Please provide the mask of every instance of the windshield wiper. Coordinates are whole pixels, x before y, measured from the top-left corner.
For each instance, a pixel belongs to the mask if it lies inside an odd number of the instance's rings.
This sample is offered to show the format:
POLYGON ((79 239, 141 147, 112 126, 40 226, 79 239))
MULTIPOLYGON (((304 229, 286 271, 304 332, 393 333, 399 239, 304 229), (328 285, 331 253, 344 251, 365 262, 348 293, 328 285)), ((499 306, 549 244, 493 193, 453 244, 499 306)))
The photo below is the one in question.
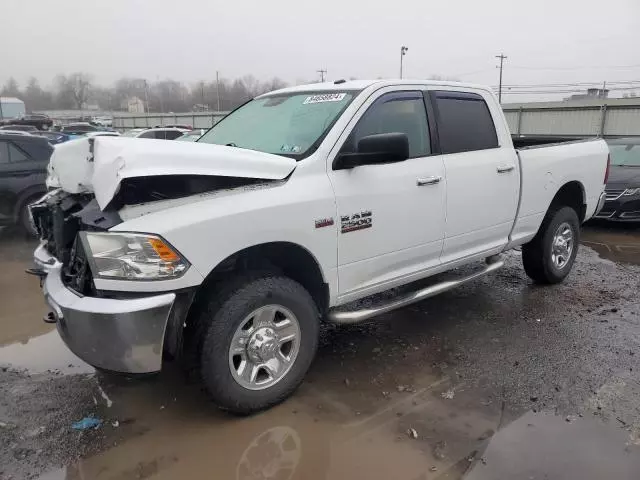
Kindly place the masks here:
POLYGON ((225 144, 225 146, 236 147, 238 147, 237 144, 236 144, 232 142, 225 144))

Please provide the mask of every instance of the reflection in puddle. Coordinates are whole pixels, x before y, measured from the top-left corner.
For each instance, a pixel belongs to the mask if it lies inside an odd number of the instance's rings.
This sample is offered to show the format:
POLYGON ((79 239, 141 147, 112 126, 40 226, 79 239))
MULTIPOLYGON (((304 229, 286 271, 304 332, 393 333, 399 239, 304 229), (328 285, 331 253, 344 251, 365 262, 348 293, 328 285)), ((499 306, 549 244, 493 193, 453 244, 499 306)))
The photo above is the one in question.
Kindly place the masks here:
POLYGON ((300 461, 302 453, 301 439, 295 430, 287 426, 278 426, 265 431, 254 438, 239 458, 236 473, 236 479, 269 479, 288 480, 292 478, 300 461))
POLYGON ((94 369, 74 355, 61 340, 57 331, 54 330, 43 335, 32 338, 24 343, 14 343, 0 348, 0 365, 9 367, 16 370, 25 370, 29 373, 42 373, 53 371, 68 374, 93 373, 94 369))
MULTIPOLYGON (((191 425, 181 432, 161 429, 150 435, 144 435, 99 455, 41 476, 40 480, 82 480, 95 477, 123 480, 138 478, 168 479, 185 478, 193 479, 278 480, 324 480, 352 478, 411 480, 437 478, 460 480, 531 479, 600 480, 606 478, 637 480, 640 469, 640 447, 633 442, 625 430, 593 419, 573 417, 567 418, 549 414, 528 412, 492 435, 477 436, 469 431, 464 453, 454 456, 447 446, 448 438, 438 441, 444 450, 434 456, 430 445, 436 438, 409 439, 393 428, 379 429, 379 425, 353 430, 347 426, 320 421, 304 414, 292 415, 291 410, 280 407, 273 411, 250 419, 210 418, 210 424, 195 428, 191 425)), ((422 418, 431 419, 439 412, 437 407, 422 411, 422 418)))

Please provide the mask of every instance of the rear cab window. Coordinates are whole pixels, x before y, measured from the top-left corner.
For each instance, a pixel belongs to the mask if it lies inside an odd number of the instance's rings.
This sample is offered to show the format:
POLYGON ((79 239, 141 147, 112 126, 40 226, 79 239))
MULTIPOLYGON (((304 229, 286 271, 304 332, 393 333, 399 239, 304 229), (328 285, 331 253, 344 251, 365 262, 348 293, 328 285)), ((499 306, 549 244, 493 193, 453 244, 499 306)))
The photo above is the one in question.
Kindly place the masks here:
POLYGON ((499 147, 498 139, 493 118, 483 97, 475 93, 448 91, 431 91, 430 96, 436 115, 439 140, 441 153, 446 154, 491 149, 499 147))

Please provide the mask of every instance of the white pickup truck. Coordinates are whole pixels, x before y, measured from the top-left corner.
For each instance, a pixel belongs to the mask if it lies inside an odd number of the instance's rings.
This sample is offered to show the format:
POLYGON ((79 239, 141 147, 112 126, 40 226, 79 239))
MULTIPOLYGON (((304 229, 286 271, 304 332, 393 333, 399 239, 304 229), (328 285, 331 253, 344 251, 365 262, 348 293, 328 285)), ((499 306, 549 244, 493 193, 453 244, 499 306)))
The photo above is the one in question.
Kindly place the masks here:
POLYGON ((96 368, 127 373, 159 372, 164 357, 181 358, 203 381, 213 400, 223 408, 241 414, 263 409, 282 401, 299 386, 315 355, 321 322, 354 323, 439 293, 503 266, 500 253, 521 245, 524 268, 533 281, 550 284, 562 281, 571 269, 579 246, 580 226, 603 206, 609 151, 602 139, 515 149, 500 106, 489 88, 455 83, 387 80, 338 82, 292 87, 261 95, 231 113, 194 143, 101 137, 73 141, 57 146, 49 164, 50 193, 30 208, 41 242, 34 255, 47 302, 53 310, 45 320, 55 323, 68 348, 96 368), (354 301, 473 262, 480 264, 475 272, 431 283, 376 303, 354 301))

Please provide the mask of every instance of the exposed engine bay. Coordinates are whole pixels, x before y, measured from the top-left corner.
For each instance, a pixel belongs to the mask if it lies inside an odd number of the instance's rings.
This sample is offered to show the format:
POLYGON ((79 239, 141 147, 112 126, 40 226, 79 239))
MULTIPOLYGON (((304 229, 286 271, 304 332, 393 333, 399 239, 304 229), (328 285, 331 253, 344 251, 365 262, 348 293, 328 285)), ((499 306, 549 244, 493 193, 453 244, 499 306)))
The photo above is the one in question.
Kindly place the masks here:
POLYGON ((49 253, 55 257, 63 264, 62 279, 64 284, 78 293, 84 295, 100 296, 93 283, 90 267, 78 235, 79 231, 106 231, 123 222, 118 210, 124 207, 194 196, 219 190, 224 190, 258 184, 272 183, 263 179, 188 175, 157 176, 130 178, 123 181, 117 193, 105 210, 101 210, 93 193, 69 193, 59 189, 53 190, 37 202, 29 206, 33 221, 41 241, 49 253))

